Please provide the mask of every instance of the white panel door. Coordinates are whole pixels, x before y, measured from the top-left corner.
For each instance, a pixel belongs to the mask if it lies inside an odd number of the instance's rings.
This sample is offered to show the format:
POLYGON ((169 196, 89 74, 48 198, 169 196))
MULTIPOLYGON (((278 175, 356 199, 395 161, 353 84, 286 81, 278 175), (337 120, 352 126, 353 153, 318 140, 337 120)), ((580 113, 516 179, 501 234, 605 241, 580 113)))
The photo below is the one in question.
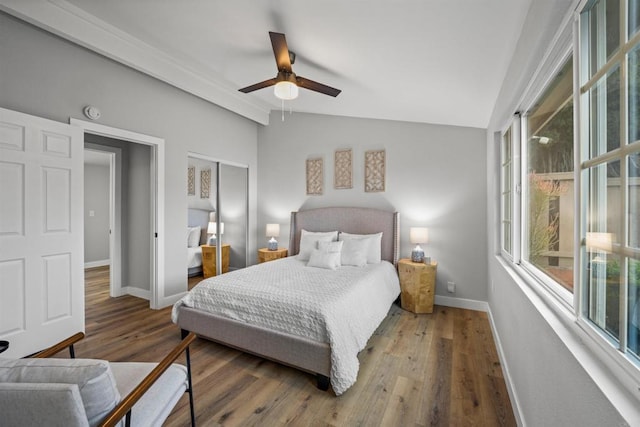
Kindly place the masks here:
POLYGON ((79 331, 84 331, 83 213, 83 134, 80 128, 0 108, 0 339, 10 341, 10 347, 1 357, 21 357, 47 347, 79 331))

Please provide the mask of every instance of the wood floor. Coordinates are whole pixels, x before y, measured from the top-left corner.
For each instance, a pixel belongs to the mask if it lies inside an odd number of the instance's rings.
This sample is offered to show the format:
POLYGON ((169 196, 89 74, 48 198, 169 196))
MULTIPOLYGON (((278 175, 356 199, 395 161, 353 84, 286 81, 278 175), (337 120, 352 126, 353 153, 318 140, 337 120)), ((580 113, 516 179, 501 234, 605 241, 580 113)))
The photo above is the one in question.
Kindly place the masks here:
MULTIPOLYGON (((436 306, 433 314, 416 316, 394 305, 389 314, 359 356, 360 370, 356 384, 340 397, 316 389, 314 376, 198 338, 191 347, 196 417, 199 426, 274 426, 283 425, 306 426, 509 426, 516 425, 486 313, 436 306)), ((159 361, 179 340, 179 329, 170 321, 170 308, 150 311, 147 301, 133 297, 109 298, 108 268, 103 267, 86 270, 86 338, 76 346, 77 357, 102 358, 114 361, 159 361)), ((184 396, 166 423, 170 426, 186 426, 189 422, 188 399, 184 396)))

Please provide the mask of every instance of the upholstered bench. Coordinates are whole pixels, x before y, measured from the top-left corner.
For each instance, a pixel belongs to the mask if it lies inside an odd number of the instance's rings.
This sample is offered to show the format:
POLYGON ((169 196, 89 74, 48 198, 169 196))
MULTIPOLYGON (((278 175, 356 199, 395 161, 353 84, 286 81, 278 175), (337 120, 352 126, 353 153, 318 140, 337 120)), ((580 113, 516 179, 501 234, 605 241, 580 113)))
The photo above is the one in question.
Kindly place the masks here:
POLYGON ((161 363, 115 362, 91 359, 58 359, 50 358, 0 359, 0 425, 6 426, 79 426, 117 425, 123 417, 130 419, 132 426, 159 426, 164 422, 184 393, 189 391, 193 425, 193 407, 189 369, 182 365, 172 363, 183 350, 188 351, 188 345, 196 336, 190 333, 161 363))

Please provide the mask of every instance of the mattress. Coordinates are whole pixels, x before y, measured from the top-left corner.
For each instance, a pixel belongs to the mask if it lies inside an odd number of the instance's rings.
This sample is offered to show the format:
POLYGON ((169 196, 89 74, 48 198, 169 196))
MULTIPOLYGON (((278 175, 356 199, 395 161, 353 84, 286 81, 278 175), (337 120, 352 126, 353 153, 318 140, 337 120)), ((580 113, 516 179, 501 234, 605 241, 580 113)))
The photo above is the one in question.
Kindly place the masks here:
POLYGON ((348 389, 356 380, 359 367, 358 355, 387 314, 390 306, 400 293, 398 277, 392 264, 385 261, 360 267, 343 266, 335 270, 310 267, 294 257, 261 264, 204 280, 173 306, 172 319, 177 324, 180 306, 186 306, 205 311, 234 320, 330 344, 331 351, 331 367, 330 380, 335 393, 339 395, 348 389))

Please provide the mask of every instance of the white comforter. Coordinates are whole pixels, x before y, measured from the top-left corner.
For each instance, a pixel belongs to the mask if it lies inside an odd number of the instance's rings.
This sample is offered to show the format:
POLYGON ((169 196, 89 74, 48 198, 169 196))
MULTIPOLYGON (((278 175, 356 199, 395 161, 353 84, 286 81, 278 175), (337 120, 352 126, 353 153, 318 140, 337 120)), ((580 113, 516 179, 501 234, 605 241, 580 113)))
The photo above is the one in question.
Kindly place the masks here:
POLYGON ((359 367, 357 355, 365 346, 368 340, 387 314, 390 306, 400 293, 398 277, 394 266, 386 261, 361 267, 344 266, 334 271, 325 269, 308 267, 293 256, 239 270, 204 280, 173 306, 172 319, 177 324, 178 308, 183 305, 206 311, 230 318, 330 344, 331 352, 331 383, 334 391, 338 396, 355 383, 359 367))

